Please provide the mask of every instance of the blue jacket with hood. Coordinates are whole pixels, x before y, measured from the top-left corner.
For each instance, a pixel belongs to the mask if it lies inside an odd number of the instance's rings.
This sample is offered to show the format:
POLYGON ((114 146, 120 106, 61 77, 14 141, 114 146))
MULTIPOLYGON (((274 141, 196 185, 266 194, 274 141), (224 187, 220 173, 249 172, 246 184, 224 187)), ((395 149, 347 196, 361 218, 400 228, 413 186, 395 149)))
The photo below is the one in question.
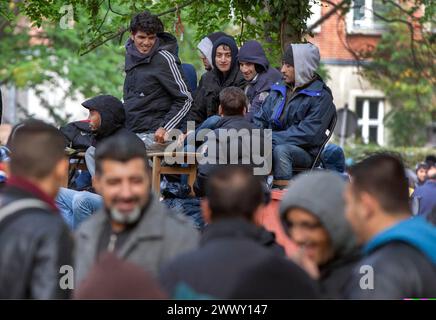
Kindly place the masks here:
POLYGON ((254 40, 248 41, 239 49, 238 58, 239 62, 247 62, 255 64, 256 66, 257 75, 252 80, 248 82, 244 90, 249 102, 248 112, 246 114, 247 120, 252 121, 253 117, 260 109, 263 103, 268 95, 272 85, 281 80, 282 76, 278 70, 269 66, 269 62, 260 43, 254 40))
POLYGON ((323 81, 315 72, 318 67, 320 59, 319 50, 315 45, 308 43, 306 44, 292 44, 295 69, 295 84, 293 89, 288 87, 284 82, 280 82, 273 85, 269 95, 263 104, 260 111, 254 117, 254 123, 261 128, 273 130, 272 139, 273 146, 284 144, 289 144, 299 146, 315 157, 321 146, 327 137, 327 130, 332 119, 336 111, 331 91, 323 81))
POLYGON ((364 247, 365 258, 359 262, 349 281, 349 286, 346 291, 346 298, 357 299, 389 299, 422 298, 436 297, 436 227, 426 221, 424 217, 413 217, 400 222, 375 236, 364 247), (363 275, 361 266, 372 267, 373 289, 362 289, 361 284, 363 275))

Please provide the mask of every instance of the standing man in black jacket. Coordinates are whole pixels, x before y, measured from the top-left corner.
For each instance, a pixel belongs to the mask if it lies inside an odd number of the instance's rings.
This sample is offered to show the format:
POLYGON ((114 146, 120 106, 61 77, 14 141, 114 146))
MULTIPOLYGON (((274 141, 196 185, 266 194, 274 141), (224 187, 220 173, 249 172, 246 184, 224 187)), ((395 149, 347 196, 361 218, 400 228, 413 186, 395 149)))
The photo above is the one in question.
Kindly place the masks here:
POLYGON ((163 24, 157 16, 146 11, 136 15, 131 21, 130 27, 131 35, 126 45, 125 68, 126 76, 124 84, 124 104, 126 112, 126 128, 135 133, 153 133, 155 141, 161 143, 167 139, 169 131, 174 128, 180 128, 191 107, 192 97, 185 80, 181 67, 180 61, 176 54, 177 46, 177 41, 174 36, 164 31, 163 24))
POLYGON ((54 199, 62 182, 66 180, 68 167, 68 161, 64 154, 65 142, 63 135, 55 128, 40 121, 33 120, 26 123, 15 134, 10 145, 11 152, 10 169, 11 176, 2 190, 0 198, 0 299, 53 299, 68 298, 70 291, 66 288, 61 288, 61 266, 72 266, 72 239, 54 203, 54 199))
POLYGON ((408 183, 402 161, 395 156, 384 153, 373 155, 351 168, 351 183, 346 189, 346 215, 360 243, 364 244, 364 257, 357 265, 345 291, 345 297, 353 299, 385 299, 428 298, 436 296, 436 228, 421 217, 411 217, 409 203, 408 183))
POLYGON ((164 287, 171 296, 177 296, 178 291, 187 286, 195 292, 221 299, 267 299, 318 298, 318 292, 315 284, 305 272, 296 265, 281 255, 277 251, 272 245, 265 242, 265 231, 253 223, 254 216, 262 209, 263 191, 260 178, 253 176, 252 170, 245 167, 228 166, 217 171, 209 178, 206 197, 202 204, 203 215, 210 224, 204 230, 198 249, 181 255, 162 269, 160 276, 161 281, 164 287))

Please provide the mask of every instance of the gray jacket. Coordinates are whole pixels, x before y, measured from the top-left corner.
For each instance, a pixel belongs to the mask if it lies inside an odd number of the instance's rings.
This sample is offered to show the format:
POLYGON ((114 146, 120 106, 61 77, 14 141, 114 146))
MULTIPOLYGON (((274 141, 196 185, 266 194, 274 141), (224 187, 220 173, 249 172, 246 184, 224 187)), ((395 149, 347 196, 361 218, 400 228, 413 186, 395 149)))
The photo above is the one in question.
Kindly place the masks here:
MULTIPOLYGON (((150 205, 139 222, 137 226, 134 227, 126 240, 116 252, 119 257, 136 264, 156 276, 162 265, 178 255, 195 248, 199 240, 199 236, 198 232, 191 223, 180 216, 171 213, 157 200, 155 196, 152 196, 150 205)), ((95 214, 82 224, 76 233, 75 274, 75 283, 78 284, 82 281, 96 261, 98 253, 98 243, 104 227, 108 222, 108 214, 102 210, 95 214)))

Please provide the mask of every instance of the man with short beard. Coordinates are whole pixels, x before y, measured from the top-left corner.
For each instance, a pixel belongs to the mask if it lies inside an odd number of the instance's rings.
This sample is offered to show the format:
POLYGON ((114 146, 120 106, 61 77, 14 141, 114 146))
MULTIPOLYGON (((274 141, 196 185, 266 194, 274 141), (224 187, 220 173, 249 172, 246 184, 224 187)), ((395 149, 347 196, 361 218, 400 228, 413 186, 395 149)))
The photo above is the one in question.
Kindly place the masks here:
POLYGON ((104 208, 95 214, 81 225, 76 235, 77 242, 76 251, 75 281, 78 285, 87 274, 100 255, 105 252, 113 252, 120 258, 136 264, 152 274, 157 274, 162 264, 173 258, 179 254, 196 247, 199 235, 193 226, 182 218, 169 213, 165 207, 160 204, 158 199, 151 191, 151 177, 144 146, 141 140, 135 136, 122 134, 110 137, 97 146, 96 153, 96 174, 93 179, 93 183, 96 190, 103 198, 104 208))

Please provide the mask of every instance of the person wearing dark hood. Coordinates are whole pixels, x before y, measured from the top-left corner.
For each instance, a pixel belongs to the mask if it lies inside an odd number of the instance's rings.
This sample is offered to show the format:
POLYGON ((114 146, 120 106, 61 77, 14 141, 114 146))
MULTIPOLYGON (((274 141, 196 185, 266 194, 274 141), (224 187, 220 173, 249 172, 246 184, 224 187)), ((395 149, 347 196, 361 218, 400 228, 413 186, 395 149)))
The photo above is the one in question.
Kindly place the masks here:
POLYGON ((363 245, 363 257, 353 270, 343 297, 353 299, 395 299, 436 297, 436 227, 430 223, 422 216, 412 217, 410 212, 408 184, 404 166, 398 156, 387 153, 379 153, 370 156, 350 168, 351 182, 345 189, 346 217, 352 227, 358 242, 363 245))
POLYGON ((298 246, 300 251, 296 256, 302 263, 306 258, 309 263, 315 264, 318 271, 318 279, 323 298, 338 299, 342 297, 352 269, 361 256, 351 226, 345 218, 343 192, 347 183, 336 173, 327 171, 318 171, 296 177, 294 181, 289 185, 288 190, 281 200, 280 213, 285 231, 298 246))
POLYGON ((94 147, 105 138, 118 133, 130 133, 130 131, 125 128, 125 112, 123 104, 120 100, 113 96, 109 95, 99 95, 83 102, 82 106, 89 110, 89 124, 95 140, 91 142, 94 147))
POLYGON ((191 109, 192 97, 183 74, 180 61, 176 54, 177 46, 177 39, 172 35, 165 32, 162 22, 157 16, 146 11, 133 16, 130 26, 131 35, 126 44, 125 68, 126 76, 124 84, 124 105, 126 112, 126 128, 137 134, 148 134, 155 142, 162 143, 168 139, 168 132, 173 129, 183 127, 184 119, 191 109))
MULTIPOLYGON (((92 145, 86 150, 85 157, 87 169, 93 178, 95 174, 95 147, 108 137, 118 134, 127 134, 132 136, 136 136, 124 127, 125 121, 125 114, 124 107, 121 101, 115 97, 110 95, 99 95, 83 102, 82 106, 89 110, 89 125, 93 134, 92 145)), ((56 203, 68 226, 74 231, 80 224, 95 212, 101 208, 103 203, 101 196, 92 192, 84 191, 79 191, 65 188, 61 188, 56 199, 56 203)))
POLYGON ((262 104, 265 100, 269 93, 271 86, 282 79, 282 75, 277 69, 270 67, 269 62, 263 49, 259 42, 253 40, 245 43, 239 50, 238 59, 241 72, 247 84, 244 90, 249 102, 246 118, 251 122, 254 115, 260 110, 262 104))
MULTIPOLYGON (((218 115, 219 97, 221 90, 227 87, 233 86, 241 88, 245 87, 245 81, 239 69, 239 65, 237 60, 238 48, 234 38, 230 36, 222 36, 213 43, 212 54, 212 61, 213 69, 207 72, 202 76, 194 98, 194 106, 191 111, 189 119, 195 121, 198 126, 210 117, 218 115)), ((216 122, 220 119, 216 117, 216 122)))
POLYGON ((255 216, 263 209, 263 191, 261 179, 253 174, 252 170, 241 166, 231 166, 225 168, 221 168, 212 174, 208 182, 206 197, 202 202, 204 219, 210 223, 203 232, 199 248, 182 255, 163 267, 159 277, 162 285, 172 297, 181 285, 187 286, 195 292, 220 299, 242 298, 249 299, 267 299, 318 298, 318 293, 316 285, 302 269, 284 257, 283 253, 279 254, 270 242, 265 241, 265 230, 255 225, 253 221, 255 216))
POLYGON ((273 85, 269 94, 258 113, 254 117, 254 123, 262 129, 272 129, 273 159, 273 172, 275 186, 280 188, 287 185, 293 174, 293 167, 299 167, 306 168, 310 166, 328 136, 328 129, 336 111, 331 91, 316 72, 320 61, 320 56, 318 48, 310 43, 290 44, 284 55, 281 71, 283 75, 283 82, 273 85))
POLYGON ((226 33, 222 32, 215 32, 208 35, 201 40, 197 46, 197 47, 200 52, 200 56, 206 71, 209 71, 213 69, 212 55, 213 43, 218 39, 223 36, 228 36, 226 33))

